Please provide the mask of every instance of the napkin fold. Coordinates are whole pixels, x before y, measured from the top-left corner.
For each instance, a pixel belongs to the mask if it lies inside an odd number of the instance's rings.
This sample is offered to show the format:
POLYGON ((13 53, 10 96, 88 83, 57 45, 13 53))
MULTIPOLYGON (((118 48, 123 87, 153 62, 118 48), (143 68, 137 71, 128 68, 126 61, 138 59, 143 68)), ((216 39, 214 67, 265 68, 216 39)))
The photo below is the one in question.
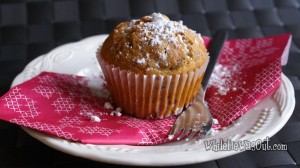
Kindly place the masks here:
MULTIPOLYGON (((150 120, 139 119, 125 115, 121 115, 120 110, 116 107, 111 107, 109 95, 102 74, 97 79, 64 74, 60 74, 49 72, 42 72, 37 76, 21 84, 11 88, 7 93, 0 98, 0 119, 66 139, 83 143, 100 144, 154 145, 165 143, 171 141, 167 138, 168 133, 177 117, 170 117, 166 119, 150 120), (91 87, 96 83, 98 83, 97 87, 91 87)), ((281 82, 281 64, 286 63, 291 39, 290 33, 277 36, 251 39, 244 39, 230 40, 226 41, 221 55, 215 68, 207 89, 205 98, 212 113, 213 117, 219 121, 214 127, 216 129, 226 127, 280 86, 281 82)), ((204 38, 205 44, 209 46, 210 38, 204 38)))

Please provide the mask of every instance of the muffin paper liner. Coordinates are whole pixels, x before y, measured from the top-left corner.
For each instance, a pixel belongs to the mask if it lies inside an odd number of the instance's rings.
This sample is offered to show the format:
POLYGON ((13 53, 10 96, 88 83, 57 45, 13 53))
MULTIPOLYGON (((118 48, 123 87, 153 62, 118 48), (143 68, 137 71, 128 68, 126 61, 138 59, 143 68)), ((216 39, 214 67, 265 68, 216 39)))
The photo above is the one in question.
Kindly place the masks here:
POLYGON ((208 57, 201 67, 189 72, 176 75, 147 75, 135 73, 117 68, 101 59, 99 61, 112 97, 116 104, 121 107, 123 112, 129 115, 140 118, 155 119, 160 118, 160 119, 179 114, 183 108, 187 107, 195 98, 198 91, 201 85, 202 78, 208 63, 208 57))

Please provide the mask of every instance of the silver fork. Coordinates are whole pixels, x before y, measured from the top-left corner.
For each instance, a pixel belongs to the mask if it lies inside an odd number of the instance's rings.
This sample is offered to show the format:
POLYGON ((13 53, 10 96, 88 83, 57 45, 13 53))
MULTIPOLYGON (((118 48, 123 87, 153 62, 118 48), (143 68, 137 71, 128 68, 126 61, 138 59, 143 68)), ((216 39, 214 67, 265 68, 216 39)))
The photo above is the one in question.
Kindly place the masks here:
POLYGON ((188 135, 187 140, 192 139, 195 135, 199 135, 202 137, 206 135, 210 130, 212 126, 212 117, 210 112, 204 100, 205 92, 207 85, 214 68, 222 49, 223 45, 226 40, 228 36, 227 31, 221 30, 215 33, 209 46, 208 51, 210 56, 210 60, 208 65, 204 76, 202 82, 202 88, 200 89, 194 102, 182 112, 175 122, 170 132, 168 137, 170 140, 174 138, 175 135, 181 131, 181 133, 177 138, 177 141, 188 135))

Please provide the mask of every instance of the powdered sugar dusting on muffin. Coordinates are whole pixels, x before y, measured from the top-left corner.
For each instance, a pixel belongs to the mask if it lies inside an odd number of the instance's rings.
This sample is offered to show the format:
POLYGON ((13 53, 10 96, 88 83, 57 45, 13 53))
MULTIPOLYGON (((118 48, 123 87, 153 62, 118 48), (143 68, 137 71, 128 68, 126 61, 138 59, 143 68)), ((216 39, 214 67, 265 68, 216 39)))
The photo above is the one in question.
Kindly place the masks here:
MULTIPOLYGON (((146 17, 149 21, 144 22, 143 26, 141 28, 140 34, 144 36, 144 38, 139 39, 142 41, 150 41, 150 45, 154 46, 158 46, 162 45, 165 40, 169 43, 175 44, 177 46, 184 44, 184 50, 188 51, 187 47, 183 39, 182 38, 181 34, 183 34, 185 29, 187 29, 187 27, 183 25, 182 21, 176 22, 178 21, 171 21, 165 16, 160 13, 154 13, 151 15, 146 17)), ((137 20, 131 20, 127 29, 134 29, 142 23, 137 24, 137 20)), ((161 53, 158 53, 158 57, 164 64, 168 58, 167 59, 167 54, 163 52, 159 52, 161 53)), ((143 61, 138 59, 138 63, 143 63, 143 61)))
POLYGON ((181 22, 171 21, 166 17, 160 13, 154 13, 151 15, 147 17, 152 21, 150 22, 146 22, 141 32, 143 34, 149 36, 149 37, 151 41, 151 45, 160 45, 165 40, 174 44, 178 44, 178 39, 175 35, 179 33, 184 33, 184 29, 188 28, 182 24, 182 20, 181 22), (151 34, 148 33, 151 32, 151 34))
POLYGON ((167 56, 166 53, 160 52, 162 53, 158 53, 160 59, 166 61, 167 60, 167 56))
POLYGON ((161 39, 157 36, 155 36, 155 37, 151 39, 151 45, 161 45, 162 43, 161 39))
MULTIPOLYGON (((205 60, 200 56, 206 57, 206 50, 204 45, 201 41, 203 40, 201 36, 194 31, 186 27, 182 21, 172 21, 166 16, 160 13, 155 13, 138 19, 120 23, 114 30, 106 41, 110 46, 107 54, 103 53, 103 57, 109 62, 114 62, 123 69, 129 69, 133 71, 139 71, 146 74, 151 73, 157 73, 172 74, 176 71, 180 71, 184 72, 188 71, 189 67, 195 67, 200 65, 205 60)), ((102 51, 106 50, 106 48, 101 50, 102 51)))
POLYGON ((142 59, 137 59, 137 63, 140 64, 145 64, 146 62, 145 58, 140 58, 142 59))
MULTIPOLYGON (((184 33, 184 30, 188 28, 187 27, 183 25, 182 21, 178 22, 174 21, 170 21, 167 17, 159 13, 154 13, 147 18, 151 20, 151 22, 146 22, 141 32, 141 33, 150 38, 151 45, 159 45, 163 44, 163 41, 168 41, 166 42, 174 44, 179 47, 179 43, 184 45, 184 50, 188 51, 187 47, 182 38, 181 33, 184 33), (151 32, 151 34, 148 33, 151 32)), ((164 52, 159 52, 158 54, 158 58, 167 66, 168 66, 167 61, 167 54, 164 52)))

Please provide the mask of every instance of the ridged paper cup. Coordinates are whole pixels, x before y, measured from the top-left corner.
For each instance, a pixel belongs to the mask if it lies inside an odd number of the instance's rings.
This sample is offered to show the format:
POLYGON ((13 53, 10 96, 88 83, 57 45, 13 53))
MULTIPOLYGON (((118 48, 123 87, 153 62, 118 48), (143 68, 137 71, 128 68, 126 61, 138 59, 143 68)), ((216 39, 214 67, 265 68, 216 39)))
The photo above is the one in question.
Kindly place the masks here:
POLYGON ((202 79, 208 63, 208 57, 205 62, 201 67, 189 72, 175 75, 147 75, 134 73, 126 70, 121 70, 113 65, 107 63, 107 62, 100 58, 99 62, 107 82, 107 86, 115 103, 122 108, 122 113, 124 113, 135 117, 149 119, 160 119, 179 114, 183 108, 187 107, 194 100, 199 89, 200 88, 202 79))

